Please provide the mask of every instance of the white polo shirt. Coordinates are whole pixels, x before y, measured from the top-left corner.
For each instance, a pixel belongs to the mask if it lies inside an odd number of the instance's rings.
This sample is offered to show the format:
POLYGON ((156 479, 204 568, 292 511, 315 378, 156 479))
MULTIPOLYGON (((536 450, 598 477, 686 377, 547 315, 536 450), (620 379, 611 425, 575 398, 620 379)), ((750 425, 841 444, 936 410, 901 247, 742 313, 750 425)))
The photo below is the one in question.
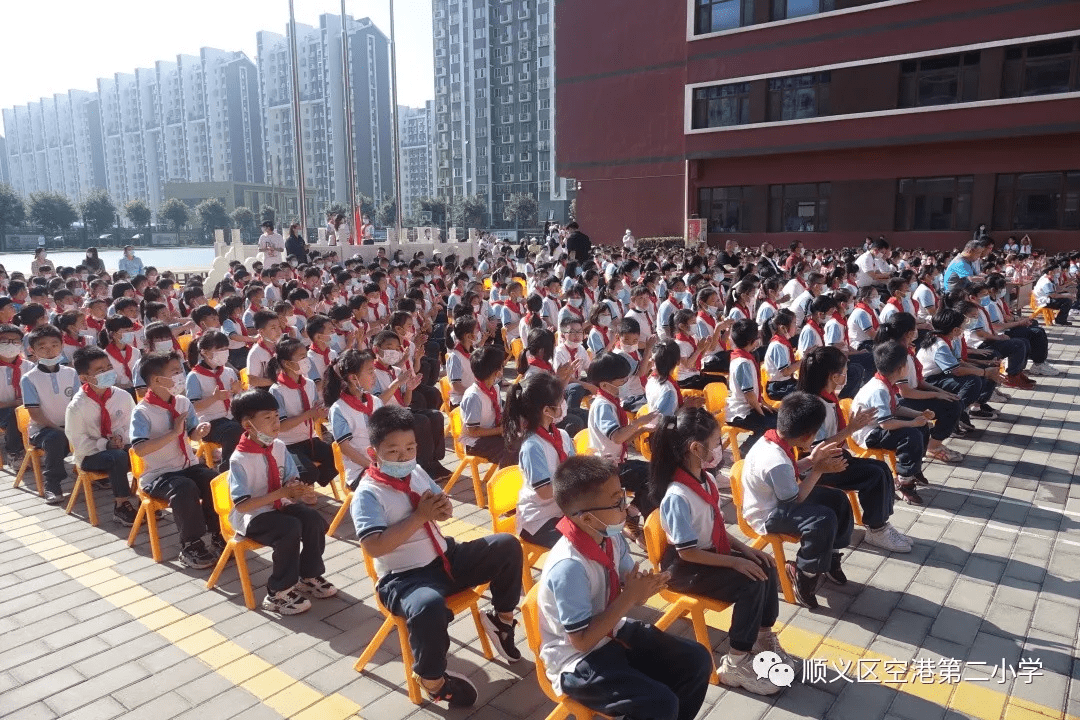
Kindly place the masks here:
MULTIPOLYGON (((369 415, 361 411, 355 410, 339 398, 331 407, 329 411, 330 428, 335 440, 340 445, 348 444, 355 452, 366 453, 370 445, 368 422, 369 415)), ((342 457, 347 483, 351 486, 357 482, 364 467, 356 463, 343 453, 342 457)), ((371 413, 383 406, 381 399, 376 395, 370 393, 371 413)))
POLYGON ((866 440, 870 433, 879 426, 881 422, 887 420, 893 416, 892 404, 888 390, 882 381, 873 376, 856 394, 851 405, 851 416, 855 415, 864 408, 872 408, 875 412, 876 421, 855 432, 852 436, 856 443, 862 447, 866 447, 866 440))
MULTIPOLYGON (((0 403, 13 403, 16 399, 16 395, 13 381, 14 371, 13 367, 6 366, 0 366, 0 403)), ((36 366, 20 356, 13 359, 13 363, 20 363, 20 393, 21 391, 21 378, 36 366)))
MULTIPOLYGON (((217 383, 214 377, 207 377, 194 371, 187 373, 185 396, 192 401, 200 401, 214 394, 217 390, 217 383)), ((210 422, 218 419, 230 417, 223 400, 218 400, 201 412, 197 412, 198 422, 210 422)), ((238 375, 232 368, 225 366, 222 370, 220 379, 225 390, 231 392, 234 383, 238 382, 238 375)))
MULTIPOLYGON (((48 420, 59 428, 64 428, 66 407, 80 387, 79 375, 72 367, 61 365, 56 367, 54 371, 45 371, 40 365, 36 365, 22 376, 20 384, 24 406, 28 408, 40 408, 48 420)), ((28 435, 32 438, 44 428, 31 418, 28 435)))
POLYGON ((602 396, 596 395, 589 407, 588 416, 588 428, 590 447, 597 451, 600 456, 610 461, 617 463, 621 461, 625 451, 624 443, 617 443, 611 440, 610 436, 621 427, 618 411, 615 405, 602 396))
MULTIPOLYGON (((478 383, 474 383, 468 387, 463 395, 460 408, 463 423, 466 427, 488 429, 495 427, 496 421, 496 409, 490 398, 480 387, 478 383)), ((476 444, 480 438, 473 436, 462 436, 462 442, 467 448, 476 444)), ((500 414, 502 409, 502 397, 496 385, 496 398, 500 414)))
POLYGON ((765 522, 780 503, 794 500, 799 495, 799 488, 794 467, 783 449, 777 444, 763 439, 753 444, 746 455, 741 478, 743 486, 743 515, 748 524, 760 534, 765 534, 765 522))
MULTIPOLYGON (((305 413, 300 388, 291 389, 276 381, 269 390, 278 402, 280 420, 297 417, 305 413)), ((279 438, 287 445, 303 442, 311 439, 316 436, 314 421, 306 421, 297 424, 288 430, 282 430, 279 434, 279 438)), ((308 405, 309 409, 318 405, 319 399, 314 382, 308 378, 300 378, 299 382, 303 382, 303 391, 308 399, 308 405)))
MULTIPOLYGON (((562 513, 553 498, 545 500, 536 493, 537 489, 550 485, 559 462, 558 453, 553 445, 535 433, 531 433, 523 440, 519 453, 519 466, 524 479, 517 503, 516 524, 519 533, 524 530, 534 534, 551 519, 561 517, 562 513)), ((553 427, 553 431, 560 434, 564 451, 568 458, 576 454, 573 441, 564 430, 553 427)))
MULTIPOLYGON (((76 464, 81 463, 84 458, 107 450, 109 439, 101 434, 101 406, 84 392, 80 387, 66 408, 64 428, 72 448, 76 464)), ((129 393, 119 388, 112 388, 110 394, 105 403, 105 408, 109 415, 111 424, 111 434, 119 435, 125 445, 130 444, 130 424, 135 404, 129 393)))
POLYGON ((472 386, 476 381, 472 371, 470 358, 462 353, 455 347, 446 355, 446 374, 451 384, 450 400, 452 404, 459 405, 462 401, 462 394, 453 391, 453 383, 459 382, 466 388, 472 386))
MULTIPOLYGON (((269 493, 269 463, 264 455, 257 453, 247 453, 237 450, 230 457, 228 478, 229 490, 233 505, 229 518, 230 522, 238 534, 244 535, 252 518, 268 512, 276 512, 274 505, 264 505, 245 513, 238 510, 237 505, 251 498, 264 496, 269 493)), ((278 472, 280 485, 285 485, 288 481, 298 478, 299 472, 294 458, 280 439, 275 439, 270 447, 278 472)), ((283 506, 295 502, 284 497, 280 502, 283 506)))
MULTIPOLYGON (((163 447, 142 457, 146 469, 140 479, 140 483, 144 489, 159 477, 167 473, 180 471, 195 463, 195 456, 187 437, 199 423, 190 400, 183 396, 175 396, 175 409, 179 415, 185 417, 185 434, 181 436, 174 436, 163 447)), ((172 433, 173 420, 166 409, 148 403, 145 399, 137 404, 132 414, 130 433, 132 446, 172 433)))

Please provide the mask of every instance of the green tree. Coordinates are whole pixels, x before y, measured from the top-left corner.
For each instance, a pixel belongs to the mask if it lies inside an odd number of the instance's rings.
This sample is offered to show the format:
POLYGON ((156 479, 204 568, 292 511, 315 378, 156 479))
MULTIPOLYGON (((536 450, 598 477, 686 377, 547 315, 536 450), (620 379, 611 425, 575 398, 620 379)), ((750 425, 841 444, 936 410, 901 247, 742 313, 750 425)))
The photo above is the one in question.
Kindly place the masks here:
POLYGON ((376 204, 374 199, 360 192, 356 198, 362 214, 368 216, 370 220, 374 215, 376 211, 376 204))
POLYGON ((30 220, 36 225, 40 226, 45 233, 60 232, 70 227, 79 217, 73 204, 65 195, 58 193, 43 191, 30 194, 30 220))
POLYGON ((276 224, 276 211, 274 207, 270 205, 264 205, 260 212, 260 223, 268 221, 276 224))
POLYGON ((80 206, 83 219, 89 229, 96 235, 100 234, 113 227, 116 220, 117 209, 105 190, 99 189, 90 193, 80 206))
POLYGON ((235 208, 230 217, 234 226, 240 229, 248 238, 254 238, 257 233, 255 217, 254 213, 248 208, 244 206, 240 206, 235 208))
POLYGON ((538 202, 533 196, 522 193, 511 195, 510 200, 504 205, 504 219, 514 223, 515 229, 533 224, 538 211, 538 202))
POLYGON ((26 207, 21 197, 8 184, 0 184, 0 234, 4 227, 21 225, 26 221, 26 207))
POLYGON ((216 198, 210 198, 200 203, 195 209, 202 231, 207 238, 212 240, 216 229, 223 229, 227 230, 231 227, 229 215, 224 204, 216 198))
POLYGON ((190 212, 188 206, 182 201, 177 198, 170 198, 163 204, 159 210, 159 215, 171 224, 174 231, 178 231, 182 228, 187 225, 190 219, 190 212))
POLYGON ((451 204, 446 198, 440 197, 421 197, 416 202, 417 210, 417 214, 426 213, 431 213, 430 219, 420 219, 421 223, 438 227, 446 225, 450 210, 451 204))
POLYGON ((124 209, 125 217, 137 227, 145 227, 149 225, 152 215, 151 211, 145 202, 140 199, 135 199, 126 204, 124 209))
POLYGON ((348 218, 350 214, 348 207, 342 203, 336 202, 329 205, 326 209, 326 213, 330 214, 335 217, 338 214, 343 214, 348 218))
POLYGON ((488 211, 486 199, 479 194, 453 198, 453 215, 454 224, 469 228, 477 228, 481 226, 488 211))
POLYGON ((396 199, 391 197, 384 197, 379 203, 375 212, 375 224, 385 227, 395 226, 397 217, 397 206, 396 199))

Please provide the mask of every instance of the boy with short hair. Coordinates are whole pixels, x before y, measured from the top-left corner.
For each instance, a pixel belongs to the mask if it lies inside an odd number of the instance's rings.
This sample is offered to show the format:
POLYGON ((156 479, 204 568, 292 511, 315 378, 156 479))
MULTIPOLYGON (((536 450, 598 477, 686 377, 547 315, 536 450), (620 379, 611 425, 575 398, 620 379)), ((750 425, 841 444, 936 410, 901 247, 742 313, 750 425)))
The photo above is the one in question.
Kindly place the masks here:
POLYGON ((283 334, 282 322, 276 313, 268 310, 260 310, 255 315, 254 322, 258 335, 258 341, 249 349, 246 367, 248 374, 248 388, 268 388, 274 383, 274 379, 266 377, 266 366, 270 359, 275 356, 275 345, 283 334))
POLYGON ((766 431, 776 427, 776 411, 762 401, 760 366, 754 352, 759 345, 760 336, 757 324, 754 320, 744 319, 735 322, 731 331, 731 340, 735 347, 731 355, 728 384, 729 390, 726 406, 726 416, 730 425, 751 431, 751 435, 742 445, 742 451, 746 452, 766 431))
POLYGON ((476 381, 466 389, 462 397, 460 410, 464 427, 462 442, 470 453, 502 466, 506 460, 506 449, 502 426, 503 411, 499 383, 505 363, 505 352, 501 346, 485 346, 472 351, 470 358, 470 366, 476 381))
POLYGON ((139 480, 142 490, 152 497, 169 502, 178 529, 181 546, 180 563, 194 569, 205 569, 214 565, 225 544, 213 504, 210 482, 216 475, 215 471, 198 462, 188 440, 201 441, 210 430, 210 423, 198 423, 193 405, 183 394, 185 387, 185 378, 179 357, 173 353, 153 352, 143 357, 139 371, 147 386, 147 393, 133 411, 130 429, 132 451, 142 459, 145 469, 139 480), (205 546, 202 537, 209 529, 213 553, 205 546))
POLYGON ((801 391, 785 396, 777 413, 777 428, 766 432, 762 440, 751 447, 745 458, 741 478, 743 489, 743 518, 760 534, 771 533, 800 536, 800 545, 795 562, 789 561, 785 570, 791 579, 798 603, 812 610, 819 607, 816 591, 822 574, 838 584, 847 583, 840 562, 840 550, 848 546, 853 528, 852 510, 844 491, 818 484, 822 474, 842 471, 846 466, 839 443, 819 443, 811 448, 818 430, 825 420, 825 406, 817 397, 801 391), (796 447, 805 454, 797 463, 795 459, 796 447))
POLYGON ((652 348, 656 341, 656 336, 652 336, 644 346, 639 344, 640 334, 640 325, 635 319, 623 317, 618 326, 618 343, 613 352, 623 357, 630 363, 631 373, 627 382, 620 389, 619 398, 625 408, 635 412, 646 404, 645 385, 652 370, 652 348))
POLYGON ((293 456, 277 436, 281 428, 277 401, 268 391, 257 389, 244 392, 232 401, 232 417, 244 428, 244 433, 229 461, 229 490, 233 505, 229 520, 238 534, 273 548, 273 568, 267 583, 267 594, 262 603, 263 609, 285 615, 299 614, 311 608, 309 597, 328 598, 336 594, 338 590, 322 576, 325 571, 322 555, 325 547, 327 523, 319 512, 296 501, 306 492, 306 487, 299 479, 299 471, 293 456))
POLYGON ((482 624, 502 656, 512 663, 522 657, 514 644, 514 611, 521 594, 522 551, 518 539, 512 535, 500 533, 461 543, 443 536, 437 524, 452 517, 451 501, 416 463, 416 441, 411 410, 390 404, 374 411, 368 421, 371 465, 362 477, 354 494, 351 511, 358 538, 365 553, 373 559, 379 578, 376 589, 384 606, 396 616, 405 618, 415 662, 411 670, 432 702, 446 701, 453 707, 470 707, 476 700, 476 689, 465 677, 446 672, 446 656, 450 643, 447 628, 451 619, 444 599, 457 592, 489 582, 493 611, 482 614, 482 624))
POLYGON ((703 703, 712 670, 711 652, 700 644, 665 633, 648 624, 625 617, 628 612, 641 605, 666 586, 669 573, 639 572, 621 532, 629 505, 614 464, 595 456, 572 456, 561 464, 553 477, 553 496, 564 516, 557 526, 562 536, 549 553, 538 586, 541 644, 540 654, 555 692, 565 695, 599 713, 630 718, 664 718, 692 720, 703 703))
POLYGON ((130 460, 127 449, 130 444, 128 434, 135 404, 129 393, 115 387, 117 375, 106 353, 97 347, 89 346, 76 349, 73 358, 73 366, 83 383, 67 407, 65 414, 65 432, 73 451, 76 465, 83 470, 107 473, 114 498, 113 521, 127 527, 132 526, 136 517, 138 501, 133 497, 129 480, 130 460))
POLYGON ((45 450, 44 467, 44 501, 50 505, 59 505, 63 500, 62 482, 67 476, 64 461, 69 451, 68 439, 64 431, 66 407, 79 387, 78 373, 70 366, 62 365, 62 333, 53 325, 40 325, 28 335, 28 344, 37 361, 36 365, 21 377, 20 387, 24 405, 30 413, 29 436, 32 446, 45 450))

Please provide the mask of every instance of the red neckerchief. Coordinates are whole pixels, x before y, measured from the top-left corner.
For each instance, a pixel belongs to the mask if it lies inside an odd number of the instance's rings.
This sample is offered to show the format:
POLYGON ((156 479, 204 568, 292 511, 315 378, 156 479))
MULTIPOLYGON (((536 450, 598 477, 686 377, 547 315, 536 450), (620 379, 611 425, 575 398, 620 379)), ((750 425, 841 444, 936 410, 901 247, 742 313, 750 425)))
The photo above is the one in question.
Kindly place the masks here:
POLYGON ((806 326, 810 327, 818 336, 820 344, 824 346, 824 340, 823 329, 812 318, 808 318, 806 322, 806 326))
POLYGON ((780 436, 776 430, 770 428, 764 435, 764 440, 771 442, 781 448, 792 464, 797 482, 801 479, 801 476, 797 464, 793 447, 784 439, 780 436))
MULTIPOLYGON (((302 411, 306 413, 312 408, 311 401, 307 395, 305 378, 300 377, 298 381, 294 381, 283 372, 279 372, 277 378, 277 382, 287 388, 298 392, 300 396, 302 411)), ((314 434, 314 424, 312 420, 306 421, 309 431, 309 438, 314 434)))
MULTIPOLYGON (((165 409, 169 415, 170 428, 167 432, 171 432, 171 423, 179 416, 179 412, 176 408, 176 396, 171 396, 168 401, 163 401, 154 391, 148 391, 144 397, 144 400, 147 404, 165 409)), ((191 460, 189 454, 191 451, 190 445, 186 440, 186 433, 181 433, 177 438, 178 445, 185 460, 185 467, 191 460)))
POLYGON ((65 346, 72 346, 78 348, 84 347, 86 344, 86 340, 80 336, 74 339, 70 337, 67 333, 63 333, 62 339, 65 346))
POLYGON ((789 365, 795 361, 795 355, 794 350, 788 338, 780 333, 774 334, 772 339, 784 346, 787 349, 789 365))
POLYGON ((553 374, 555 372, 550 362, 549 361, 533 357, 530 355, 528 359, 528 365, 553 374))
POLYGON ((556 450, 558 458, 558 462, 561 463, 568 458, 567 453, 563 446, 562 434, 558 428, 553 426, 551 432, 542 427, 538 427, 535 432, 539 437, 549 443, 556 450))
POLYGON ((253 314, 263 309, 261 304, 257 303, 251 302, 248 309, 253 314))
MULTIPOLYGON (((267 463, 267 494, 275 492, 281 488, 281 479, 277 462, 273 454, 273 445, 264 446, 254 441, 245 432, 236 446, 236 450, 240 452, 262 455, 267 463)), ((283 506, 282 500, 278 499, 273 504, 274 510, 280 510, 283 506)))
POLYGON ((905 312, 902 299, 891 297, 886 303, 896 308, 898 312, 905 312))
POLYGON ((576 361, 576 356, 579 348, 573 348, 568 345, 564 344, 564 348, 568 353, 570 357, 570 361, 572 362, 576 361))
POLYGON ((12 369, 12 384, 15 394, 15 399, 21 402, 22 398, 21 385, 21 376, 23 359, 21 355, 16 357, 10 362, 0 357, 0 367, 7 367, 12 369))
MULTIPOLYGON (((222 377, 224 371, 224 367, 219 367, 215 370, 212 370, 200 363, 193 368, 193 372, 202 376, 214 379, 217 390, 222 390, 226 389, 223 382, 222 377)), ((231 399, 227 398, 223 401, 226 413, 228 413, 231 407, 231 399)))
POLYGON ((1001 299, 995 301, 998 306, 1003 318, 1007 321, 1011 321, 1012 315, 1011 309, 1009 308, 1008 303, 1001 299))
POLYGON ((624 427, 628 425, 628 417, 619 400, 600 387, 598 387, 599 395, 615 406, 617 413, 620 426, 624 427))
POLYGON ((350 393, 344 392, 340 395, 340 399, 350 408, 367 416, 370 416, 374 409, 373 395, 364 392, 360 398, 358 398, 350 393))
POLYGON ((582 310, 575 308, 567 303, 564 307, 571 313, 579 318, 580 320, 584 321, 584 314, 582 310))
POLYGON ((609 342, 608 329, 597 325, 593 328, 602 336, 604 348, 608 346, 609 342))
POLYGON ((245 325, 242 319, 232 318, 233 322, 239 329, 240 335, 247 338, 249 334, 245 325))
POLYGON ((697 312, 697 317, 708 325, 711 330, 715 330, 716 325, 716 321, 709 312, 702 311, 697 312))
MULTIPOLYGON (((676 333, 675 338, 677 341, 688 342, 691 346, 691 354, 696 352, 698 343, 694 338, 680 331, 676 333)), ((695 364, 697 370, 701 370, 703 358, 699 355, 699 356, 695 364)))
POLYGON ((109 343, 105 348, 106 353, 121 364, 129 381, 133 381, 132 369, 129 364, 133 354, 133 350, 131 345, 126 345, 122 353, 114 343, 109 343))
POLYGON ((682 303, 675 297, 673 293, 669 293, 667 297, 667 301, 673 305, 677 310, 683 309, 682 303))
POLYGON ((872 330, 876 332, 880 324, 878 317, 873 308, 872 308, 864 302, 856 302, 856 307, 865 311, 870 317, 872 324, 872 330))
POLYGON ((319 350, 313 343, 309 348, 324 360, 324 368, 328 368, 332 362, 330 358, 331 348, 327 346, 326 350, 319 350))
POLYGON ((833 404, 835 413, 838 432, 842 431, 846 428, 847 424, 842 411, 839 405, 839 400, 835 394, 822 390, 820 393, 820 397, 827 402, 833 404))
POLYGON ((683 403, 683 396, 678 382, 669 376, 664 376, 659 374, 654 371, 652 374, 659 382, 670 382, 676 391, 677 397, 677 403, 678 407, 681 407, 683 403))
POLYGON ((264 339, 260 338, 257 344, 260 347, 265 351, 272 357, 276 354, 276 350, 274 346, 270 345, 267 345, 264 339))
POLYGON ((730 356, 732 359, 739 358, 745 359, 751 363, 754 369, 754 381, 755 391, 760 399, 761 394, 761 390, 758 386, 760 381, 760 367, 757 359, 754 355, 743 349, 737 348, 731 351, 730 356))
POLYGON ((532 321, 539 317, 536 313, 528 312, 525 316, 525 322, 527 327, 532 327, 532 321))
POLYGON ((880 373, 875 373, 874 378, 884 384, 889 395, 891 412, 895 413, 897 405, 896 397, 898 393, 896 385, 889 381, 880 373))
POLYGON ((921 362, 917 358, 914 348, 908 346, 908 354, 912 359, 915 367, 917 380, 917 384, 921 385, 923 381, 923 367, 921 362))
POLYGON ((89 327, 99 332, 104 330, 104 320, 99 320, 91 316, 87 315, 86 320, 88 327, 89 327))
POLYGON ((641 329, 643 334, 651 335, 653 331, 653 325, 646 311, 639 310, 631 305, 630 311, 626 313, 633 312, 640 316, 644 321, 644 327, 641 329))
POLYGON ((594 291, 588 287, 585 287, 584 291, 588 298, 591 304, 595 304, 596 300, 596 296, 594 291))
MULTIPOLYGON (((413 509, 417 507, 421 499, 420 495, 411 488, 410 481, 411 475, 404 478, 397 478, 387 475, 374 466, 369 466, 366 471, 367 475, 374 481, 385 485, 406 495, 410 502, 413 509)), ((453 579, 451 567, 449 560, 437 539, 443 535, 436 524, 430 521, 425 523, 424 527, 433 547, 441 560, 445 571, 449 577, 453 579)))
POLYGON ((388 295, 386 291, 380 291, 380 303, 388 308, 390 307, 390 301, 388 295))
POLYGON ((556 528, 582 556, 601 565, 606 570, 608 585, 608 596, 606 606, 610 606, 618 596, 621 588, 621 584, 615 562, 613 545, 615 541, 611 538, 605 538, 599 545, 591 537, 568 518, 564 516, 557 524, 556 528))
POLYGON ((503 305, 509 309, 515 314, 520 316, 522 311, 519 303, 508 299, 504 301, 501 301, 503 305))
POLYGON ((774 311, 778 311, 778 307, 777 307, 776 303, 768 299, 763 299, 761 303, 766 304, 773 308, 774 311))
POLYGON ((738 309, 743 315, 744 319, 750 319, 751 315, 749 311, 746 307, 738 303, 734 303, 734 309, 738 309))
POLYGON ((712 546, 718 554, 731 555, 731 547, 726 531, 719 501, 720 497, 718 489, 702 470, 706 482, 700 482, 681 467, 676 469, 671 481, 689 488, 698 497, 708 505, 713 514, 713 521, 711 537, 712 541, 712 546))
MULTIPOLYGON (((381 362, 381 360, 375 360, 374 364, 376 369, 387 373, 390 377, 392 383, 396 378, 396 370, 391 366, 386 365, 381 362)), ((399 403, 404 406, 404 399, 403 392, 400 385, 395 392, 394 397, 399 403)))
POLYGON ((842 330, 842 334, 845 345, 849 343, 848 332, 846 322, 845 320, 839 311, 834 311, 831 318, 838 323, 842 330))
POLYGON ((494 426, 500 425, 502 412, 499 402, 499 395, 497 387, 487 387, 482 381, 477 381, 477 386, 480 390, 491 402, 495 417, 494 426))

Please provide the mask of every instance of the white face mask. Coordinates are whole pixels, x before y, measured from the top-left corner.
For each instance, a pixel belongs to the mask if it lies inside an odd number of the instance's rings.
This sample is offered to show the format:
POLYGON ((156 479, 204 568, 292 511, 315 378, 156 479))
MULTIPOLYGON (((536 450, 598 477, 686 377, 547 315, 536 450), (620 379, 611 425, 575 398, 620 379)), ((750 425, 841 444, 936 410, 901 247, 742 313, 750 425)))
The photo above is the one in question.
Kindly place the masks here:
POLYGON ((205 356, 207 364, 214 368, 222 367, 228 362, 229 352, 226 348, 220 350, 216 350, 205 356))
POLYGON ((553 423, 558 423, 562 421, 566 416, 567 408, 567 403, 564 399, 557 407, 556 413, 553 419, 553 423))
POLYGON ((473 337, 473 341, 474 345, 478 346, 482 343, 483 337, 481 333, 474 333, 473 337))
POLYGON ((581 347, 581 342, 577 341, 569 341, 569 340, 565 342, 565 346, 569 349, 575 350, 581 347))
POLYGON ((185 376, 182 373, 171 376, 170 380, 172 384, 170 391, 172 395, 183 395, 186 390, 185 376))
POLYGON ((611 315, 599 315, 597 318, 597 324, 602 327, 609 327, 611 323, 611 315))
POLYGON ((154 352, 170 352, 174 349, 171 341, 154 341, 154 352))
POLYGON ((392 366, 397 365, 403 359, 404 355, 402 351, 390 349, 392 350, 384 350, 380 352, 380 358, 385 365, 392 366))
POLYGON ((723 462, 723 445, 718 445, 713 448, 708 459, 702 461, 702 469, 710 469, 720 467, 723 462))
POLYGON ((311 362, 308 358, 304 357, 297 361, 296 361, 298 368, 298 372, 302 377, 307 377, 311 369, 311 362))
POLYGON ((22 343, 12 342, 2 342, 0 345, 0 357, 10 360, 18 356, 22 352, 23 348, 22 343))

